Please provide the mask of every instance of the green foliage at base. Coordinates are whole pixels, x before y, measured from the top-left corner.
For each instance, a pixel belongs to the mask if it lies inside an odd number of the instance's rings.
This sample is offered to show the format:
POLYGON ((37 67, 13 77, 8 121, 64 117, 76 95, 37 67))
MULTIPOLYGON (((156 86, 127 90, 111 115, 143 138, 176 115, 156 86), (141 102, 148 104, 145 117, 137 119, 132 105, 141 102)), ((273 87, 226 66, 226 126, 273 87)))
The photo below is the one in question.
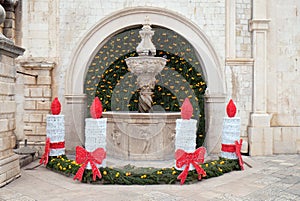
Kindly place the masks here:
MULTIPOLYGON (((121 168, 111 167, 103 167, 99 168, 101 173, 102 177, 101 179, 97 178, 95 182, 92 179, 93 175, 91 170, 86 169, 83 175, 82 182, 86 183, 101 184, 137 185, 164 184, 174 184, 179 183, 178 176, 182 171, 177 170, 173 167, 169 168, 137 167, 131 165, 127 165, 121 168)), ((207 179, 212 177, 216 177, 235 170, 240 170, 240 168, 238 160, 234 160, 219 158, 218 160, 210 161, 203 164, 200 166, 206 171, 207 176, 202 179, 207 179)), ((50 157, 47 168, 52 170, 63 174, 70 177, 73 177, 81 166, 81 165, 76 163, 76 161, 68 159, 66 156, 59 156, 57 157, 50 157)), ((189 172, 185 182, 186 183, 194 183, 198 181, 198 176, 196 170, 190 171, 189 172)))

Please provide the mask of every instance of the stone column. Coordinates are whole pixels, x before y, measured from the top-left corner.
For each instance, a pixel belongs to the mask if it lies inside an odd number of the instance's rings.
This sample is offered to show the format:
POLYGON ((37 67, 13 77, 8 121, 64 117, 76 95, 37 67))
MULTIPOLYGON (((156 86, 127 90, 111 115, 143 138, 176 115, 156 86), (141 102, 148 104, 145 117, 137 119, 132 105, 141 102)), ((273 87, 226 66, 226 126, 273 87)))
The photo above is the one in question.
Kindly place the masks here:
POLYGON ((18 0, 4 0, 3 7, 5 8, 6 14, 6 18, 4 22, 3 33, 6 37, 15 41, 15 30, 16 26, 15 25, 15 7, 17 6, 18 2, 18 0))
POLYGON ((224 117, 225 113, 225 109, 224 108, 226 107, 225 102, 225 95, 223 94, 211 94, 207 89, 205 96, 205 106, 206 124, 205 126, 207 135, 205 141, 204 145, 205 145, 208 154, 216 154, 220 153, 221 142, 222 130, 223 119, 222 114, 224 117))
MULTIPOLYGON (((6 184, 20 175, 19 156, 13 153, 13 149, 15 146, 16 138, 14 132, 16 126, 15 115, 16 111, 15 92, 15 85, 16 73, 15 58, 23 54, 25 50, 22 48, 15 46, 12 41, 0 34, 0 187, 6 184)), ((0 18, 4 16, 4 18, 0 19, 0 24, 4 21, 5 13, 3 8, 0 4, 0 18)))
POLYGON ((76 146, 83 146, 85 143, 84 132, 85 124, 84 126, 85 121, 87 104, 86 103, 86 94, 67 94, 69 95, 65 95, 65 103, 62 107, 64 112, 65 118, 65 128, 66 132, 65 136, 66 150, 67 154, 75 154, 75 150, 76 146))
MULTIPOLYGON (((52 80, 51 76, 53 68, 55 67, 55 63, 39 62, 21 62, 22 73, 27 73, 22 75, 24 84, 24 104, 23 119, 24 125, 23 130, 24 134, 24 138, 27 139, 29 146, 34 147, 41 153, 43 152, 44 148, 46 133, 46 118, 49 113, 52 100, 52 80)), ((20 142, 20 146, 22 147, 24 142, 20 142)))
POLYGON ((248 128, 250 151, 250 155, 266 155, 273 154, 273 139, 272 130, 270 127, 270 116, 267 112, 267 81, 266 76, 267 72, 267 32, 269 28, 268 24, 270 20, 267 19, 267 0, 253 0, 253 17, 250 23, 250 30, 253 35, 253 56, 254 60, 253 79, 253 101, 251 118, 250 127, 248 128))

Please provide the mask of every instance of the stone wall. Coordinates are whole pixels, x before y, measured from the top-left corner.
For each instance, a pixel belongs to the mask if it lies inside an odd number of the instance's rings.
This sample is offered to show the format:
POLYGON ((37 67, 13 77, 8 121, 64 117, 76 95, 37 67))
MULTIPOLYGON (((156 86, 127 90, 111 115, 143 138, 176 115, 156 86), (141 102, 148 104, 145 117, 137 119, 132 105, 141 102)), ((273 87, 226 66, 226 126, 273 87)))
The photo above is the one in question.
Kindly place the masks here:
POLYGON ((16 125, 15 115, 16 111, 15 90, 15 85, 16 69, 15 58, 23 53, 24 49, 15 46, 12 41, 0 35, 0 187, 12 180, 20 175, 19 157, 13 153, 13 149, 16 144, 16 138, 14 132, 16 125))
MULTIPOLYGON (((224 112, 216 116, 216 108, 210 108, 208 113, 214 116, 220 123, 225 115, 225 108, 227 101, 231 98, 235 99, 238 109, 238 115, 242 118, 241 134, 245 141, 251 136, 252 155, 260 155, 278 153, 299 153, 300 148, 299 113, 297 105, 300 101, 300 95, 297 88, 299 80, 299 28, 299 1, 291 0, 285 1, 281 0, 274 3, 270 0, 215 0, 209 1, 205 0, 193 1, 180 0, 176 1, 170 0, 162 1, 158 4, 156 0, 144 1, 137 0, 93 1, 23 1, 22 12, 22 45, 28 49, 22 61, 58 64, 52 71, 51 90, 52 96, 58 96, 62 103, 64 113, 70 107, 77 107, 80 114, 84 100, 84 94, 78 94, 69 102, 66 88, 73 84, 66 81, 67 73, 74 63, 75 58, 73 58, 89 38, 92 31, 102 22, 106 21, 109 27, 111 17, 123 17, 119 14, 128 8, 137 11, 140 7, 165 9, 193 23, 208 41, 206 45, 216 54, 219 64, 220 76, 214 80, 224 87, 224 93, 222 97, 216 96, 221 101, 217 108, 224 108, 224 112), (73 106, 67 104, 75 101, 73 106), (287 13, 283 18, 282 13, 287 13), (293 146, 285 146, 290 143, 293 146)), ((97 49, 88 49, 83 56, 90 59, 97 49)), ((71 128, 74 124, 66 115, 66 126, 71 128)), ((190 36, 189 41, 196 46, 200 43, 190 36)), ((28 96, 28 91, 24 92, 25 99, 30 102, 33 97, 28 96)), ((187 33, 179 27, 174 28, 182 35, 187 33)), ((122 26, 132 26, 129 21, 124 20, 122 26)), ((88 61, 79 67, 84 69, 88 66, 88 61)), ((249 151, 247 146, 243 148, 244 152, 249 151)), ((114 27, 112 33, 119 30, 114 27)), ((25 136, 22 132, 16 136, 25 136)), ((100 44, 104 39, 94 43, 100 44)), ((207 68, 215 68, 215 66, 207 66, 207 68)), ((35 101, 39 101, 41 97, 37 97, 35 101)), ((73 76, 82 76, 78 73, 73 76)), ((219 128, 221 125, 212 125, 219 128)), ((84 70, 78 72, 85 74, 84 70)), ((40 112, 36 108, 35 113, 40 112)), ((215 150, 219 150, 218 144, 215 150)), ((23 132, 22 128, 17 131, 23 132)), ((34 111, 26 110, 30 113, 34 111)), ((74 119, 78 118, 70 115, 74 119)), ((76 142, 83 141, 77 139, 76 142)), ((212 82, 208 84, 216 84, 212 82)))

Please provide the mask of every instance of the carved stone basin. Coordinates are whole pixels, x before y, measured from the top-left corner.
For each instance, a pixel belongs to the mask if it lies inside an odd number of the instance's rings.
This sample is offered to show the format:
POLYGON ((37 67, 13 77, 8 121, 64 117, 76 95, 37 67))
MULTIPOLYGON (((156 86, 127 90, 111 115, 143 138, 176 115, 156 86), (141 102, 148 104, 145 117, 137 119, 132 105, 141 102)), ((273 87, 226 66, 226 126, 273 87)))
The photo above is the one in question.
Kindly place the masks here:
POLYGON ((176 119, 181 118, 180 113, 181 112, 160 113, 148 113, 104 112, 102 117, 107 118, 107 138, 106 136, 107 143, 106 147, 108 156, 114 158, 126 160, 169 160, 174 158, 174 151, 176 119))

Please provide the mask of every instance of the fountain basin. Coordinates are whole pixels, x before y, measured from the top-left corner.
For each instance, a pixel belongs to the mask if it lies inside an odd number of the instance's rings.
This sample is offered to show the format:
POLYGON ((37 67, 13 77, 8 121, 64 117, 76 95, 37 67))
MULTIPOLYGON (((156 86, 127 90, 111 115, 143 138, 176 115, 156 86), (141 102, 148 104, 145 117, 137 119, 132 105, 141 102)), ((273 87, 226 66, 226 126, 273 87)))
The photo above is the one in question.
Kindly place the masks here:
POLYGON ((144 113, 122 112, 104 112, 102 117, 107 118, 107 143, 106 147, 108 156, 113 158, 127 160, 169 160, 174 159, 175 145, 175 135, 176 119, 181 118, 180 112, 158 113, 144 113))

